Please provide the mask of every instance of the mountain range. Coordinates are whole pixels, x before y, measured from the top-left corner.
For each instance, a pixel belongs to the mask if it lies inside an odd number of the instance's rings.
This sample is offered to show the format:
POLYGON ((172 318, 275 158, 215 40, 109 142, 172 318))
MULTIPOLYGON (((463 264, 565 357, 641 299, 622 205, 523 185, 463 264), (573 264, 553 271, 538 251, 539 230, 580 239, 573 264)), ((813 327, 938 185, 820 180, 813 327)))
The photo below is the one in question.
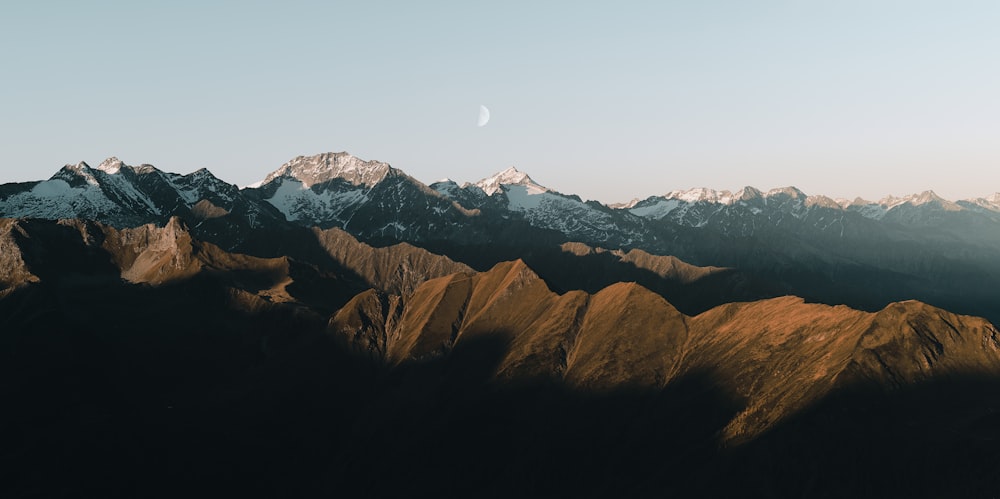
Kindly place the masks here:
POLYGON ((557 289, 577 289, 580 284, 556 282, 555 275, 568 273, 555 264, 563 243, 575 242, 612 250, 640 250, 657 255, 670 255, 694 265, 724 267, 742 272, 753 285, 746 299, 796 294, 808 300, 875 311, 894 301, 917 299, 954 311, 1000 320, 1000 290, 993 284, 1000 275, 1000 192, 990 197, 950 202, 929 191, 902 198, 889 197, 877 202, 836 200, 821 196, 809 196, 792 187, 762 191, 749 186, 736 192, 692 189, 611 206, 569 195, 542 186, 513 167, 475 183, 459 184, 449 179, 426 185, 384 162, 362 160, 346 153, 328 153, 291 159, 254 186, 240 189, 203 170, 184 175, 163 172, 149 165, 129 166, 112 157, 93 169, 85 163, 65 166, 46 181, 0 185, 0 217, 85 218, 122 228, 149 223, 163 225, 173 216, 183 218, 196 236, 226 249, 264 256, 281 256, 259 248, 260 232, 292 230, 297 227, 339 228, 375 246, 407 242, 484 270, 502 261, 523 258, 557 289))
POLYGON ((5 497, 175 497, 182 495, 274 497, 381 496, 703 497, 989 497, 1000 490, 1000 313, 1000 212, 997 197, 951 202, 928 193, 876 202, 833 200, 790 188, 731 192, 693 189, 612 206, 553 191, 513 168, 472 184, 445 180, 426 185, 385 163, 330 153, 293 159, 253 186, 241 189, 201 170, 184 176, 110 159, 97 166, 67 165, 46 181, 0 185, 0 392, 7 408, 0 413, 0 489, 5 497))

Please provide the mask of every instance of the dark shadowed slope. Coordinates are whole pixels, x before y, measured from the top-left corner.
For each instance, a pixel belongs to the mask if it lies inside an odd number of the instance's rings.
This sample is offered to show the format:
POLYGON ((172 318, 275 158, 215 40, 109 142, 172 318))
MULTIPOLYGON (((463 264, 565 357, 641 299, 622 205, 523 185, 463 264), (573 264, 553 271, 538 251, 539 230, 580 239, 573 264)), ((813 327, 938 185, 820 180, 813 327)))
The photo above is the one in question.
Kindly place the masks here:
MULTIPOLYGON (((635 283, 615 283, 596 292, 555 292, 522 261, 503 262, 486 272, 462 272, 429 279, 400 295, 365 288, 367 277, 286 258, 257 258, 228 253, 190 237, 181 223, 117 231, 94 223, 23 220, 6 224, 0 238, 7 288, 0 304, 0 488, 3 497, 73 496, 128 497, 229 496, 260 497, 400 496, 689 497, 796 497, 989 496, 997 490, 1000 333, 985 320, 952 314, 918 302, 901 302, 874 313, 810 303, 791 297, 726 304, 693 316, 682 313, 661 296, 635 283)), ((359 244, 348 261, 369 261, 373 267, 441 262, 425 256, 396 258, 359 244)), ((416 282, 416 273, 403 272, 396 283, 416 282)))
POLYGON ((375 248, 358 241, 348 233, 336 228, 323 230, 314 227, 312 231, 320 245, 331 258, 348 268, 360 276, 373 287, 390 293, 409 294, 421 283, 431 278, 461 272, 468 272, 473 270, 466 265, 406 243, 401 243, 385 247, 375 248))
POLYGON ((370 293, 356 297, 331 320, 330 330, 348 340, 356 350, 375 349, 388 365, 426 362, 460 348, 462 342, 482 337, 505 347, 490 376, 499 380, 546 378, 589 390, 631 386, 659 390, 676 377, 695 372, 713 371, 731 392, 748 401, 745 409, 727 426, 726 439, 753 437, 779 420, 815 402, 842 383, 851 384, 870 378, 890 386, 902 386, 953 374, 1000 374, 1000 333, 984 319, 955 315, 918 302, 896 303, 877 313, 810 303, 791 297, 724 305, 688 318, 656 294, 633 283, 618 283, 591 295, 579 291, 556 295, 521 261, 500 264, 484 274, 458 274, 429 281, 403 299, 370 293))
POLYGON ((186 279, 205 273, 224 275, 232 286, 276 302, 295 302, 333 312, 355 294, 369 288, 395 293, 408 293, 426 279, 469 270, 467 266, 406 244, 385 248, 373 248, 338 229, 320 230, 294 229, 272 232, 261 230, 250 239, 259 257, 225 251, 213 244, 195 238, 186 224, 176 217, 161 227, 149 224, 131 228, 119 229, 94 222, 75 220, 0 219, 0 292, 37 281, 40 277, 61 282, 78 281, 83 278, 157 285, 186 279))

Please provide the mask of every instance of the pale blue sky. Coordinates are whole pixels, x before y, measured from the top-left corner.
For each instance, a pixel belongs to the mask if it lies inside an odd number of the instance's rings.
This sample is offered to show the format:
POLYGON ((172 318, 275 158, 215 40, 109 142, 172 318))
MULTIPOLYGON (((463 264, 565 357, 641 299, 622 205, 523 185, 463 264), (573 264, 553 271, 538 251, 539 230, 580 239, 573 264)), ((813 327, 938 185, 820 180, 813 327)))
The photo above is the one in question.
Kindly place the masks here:
POLYGON ((0 23, 0 182, 47 178, 63 164, 83 160, 95 165, 109 155, 182 173, 205 167, 237 185, 256 181, 294 155, 345 150, 363 158, 385 160, 427 183, 442 177, 473 181, 513 164, 547 186, 607 203, 698 186, 726 189, 796 185, 808 193, 871 198, 931 189, 952 199, 1000 192, 1000 1, 729 1, 695 0, 648 2, 165 2, 6 2, 0 23), (487 127, 475 127, 480 103, 492 109, 487 127))

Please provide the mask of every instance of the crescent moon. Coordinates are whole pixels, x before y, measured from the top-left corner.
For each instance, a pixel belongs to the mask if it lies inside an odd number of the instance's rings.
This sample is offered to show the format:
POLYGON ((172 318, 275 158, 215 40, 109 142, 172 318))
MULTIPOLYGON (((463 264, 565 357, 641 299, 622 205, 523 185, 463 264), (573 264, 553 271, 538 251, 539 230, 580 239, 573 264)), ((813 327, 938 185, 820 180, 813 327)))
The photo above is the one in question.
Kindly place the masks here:
POLYGON ((488 108, 482 105, 480 105, 478 118, 477 122, 477 126, 481 127, 485 126, 488 122, 490 118, 490 112, 488 108))

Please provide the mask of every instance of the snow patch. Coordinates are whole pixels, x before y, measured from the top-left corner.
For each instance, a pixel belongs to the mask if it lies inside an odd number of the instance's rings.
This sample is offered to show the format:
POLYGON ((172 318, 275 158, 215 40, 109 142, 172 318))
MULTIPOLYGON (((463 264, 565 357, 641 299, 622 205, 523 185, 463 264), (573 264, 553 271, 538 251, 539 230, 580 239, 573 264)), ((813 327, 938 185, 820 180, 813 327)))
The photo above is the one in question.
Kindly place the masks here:
POLYGON ((677 199, 663 199, 651 205, 633 208, 629 210, 632 214, 646 218, 653 219, 662 219, 681 205, 683 200, 677 199))
POLYGON ((634 198, 629 201, 622 203, 613 203, 607 206, 614 209, 630 209, 636 206, 642 200, 638 198, 634 198))
POLYGON ((773 197, 779 195, 786 195, 792 198, 807 198, 807 196, 800 190, 792 186, 787 187, 775 188, 768 191, 764 196, 767 198, 773 197))
POLYGON ((539 208, 545 196, 554 196, 550 194, 544 189, 538 186, 526 185, 507 185, 505 190, 509 201, 509 207, 522 211, 539 208))
POLYGON ((31 189, 31 193, 38 198, 55 198, 72 196, 74 189, 65 181, 61 179, 50 179, 52 180, 44 181, 39 183, 31 189))
POLYGON ((53 220, 65 218, 89 218, 103 220, 110 214, 119 211, 118 206, 105 195, 100 188, 90 184, 75 188, 62 179, 52 179, 36 184, 32 189, 12 195, 5 200, 0 200, 0 213, 6 217, 33 217, 53 220))
POLYGON ((702 201, 713 202, 719 202, 720 194, 729 195, 728 191, 719 192, 712 189, 703 188, 695 188, 687 190, 677 190, 669 192, 665 197, 668 199, 673 199, 690 203, 702 201))
POLYGON ((284 179, 278 188, 272 196, 266 200, 285 215, 291 221, 297 220, 295 213, 296 207, 300 205, 302 199, 306 194, 307 188, 304 183, 296 179, 284 179))
POLYGON ((117 174, 120 170, 125 164, 120 160, 116 157, 112 156, 104 160, 97 168, 99 170, 104 172, 108 174, 117 174))
POLYGON ((316 193, 299 180, 287 177, 282 179, 278 188, 272 196, 265 200, 283 213, 289 221, 297 221, 302 220, 311 221, 326 220, 333 218, 341 221, 345 221, 340 215, 349 207, 366 202, 368 198, 362 189, 341 192, 327 191, 316 193))
POLYGON ((160 214, 160 211, 149 197, 137 190, 133 184, 129 180, 122 176, 118 175, 105 175, 104 181, 116 190, 123 196, 146 205, 153 213, 160 214))
POLYGON ((490 177, 478 181, 474 185, 483 190, 486 194, 491 196, 501 190, 501 186, 508 186, 517 185, 530 187, 537 191, 546 192, 548 189, 535 182, 525 173, 521 172, 513 167, 511 167, 490 177))

